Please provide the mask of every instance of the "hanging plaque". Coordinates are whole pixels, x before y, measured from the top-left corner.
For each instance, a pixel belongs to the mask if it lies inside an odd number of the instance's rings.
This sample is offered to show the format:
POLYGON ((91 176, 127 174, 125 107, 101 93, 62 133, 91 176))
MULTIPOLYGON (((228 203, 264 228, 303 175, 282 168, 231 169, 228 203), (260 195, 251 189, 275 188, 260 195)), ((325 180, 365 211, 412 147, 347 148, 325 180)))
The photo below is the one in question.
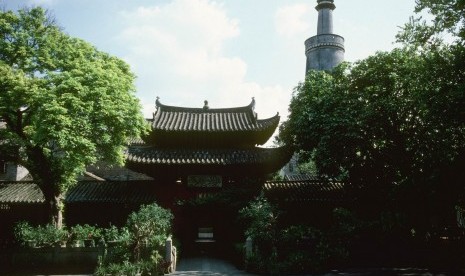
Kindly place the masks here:
POLYGON ((210 188, 218 188, 222 187, 222 177, 218 175, 190 175, 187 180, 188 184, 189 187, 210 188))

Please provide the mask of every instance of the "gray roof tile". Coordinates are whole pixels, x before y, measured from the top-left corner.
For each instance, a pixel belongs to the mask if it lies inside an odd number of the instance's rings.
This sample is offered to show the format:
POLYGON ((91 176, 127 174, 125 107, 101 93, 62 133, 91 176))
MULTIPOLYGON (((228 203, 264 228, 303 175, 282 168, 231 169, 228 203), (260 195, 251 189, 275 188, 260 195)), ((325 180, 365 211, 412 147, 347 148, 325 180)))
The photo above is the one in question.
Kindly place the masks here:
MULTIPOLYGON (((147 203, 152 202, 156 199, 153 187, 153 182, 149 181, 86 181, 80 181, 73 187, 67 193, 65 201, 69 203, 83 202, 104 203, 147 203)), ((32 182, 4 182, 0 184, 0 203, 19 204, 46 203, 43 194, 37 185, 32 182)))
POLYGON ((0 202, 5 203, 41 203, 45 202, 45 200, 42 192, 37 185, 31 182, 0 182, 0 202))
POLYGON ((162 149, 151 146, 143 147, 132 147, 128 149, 127 156, 127 160, 134 163, 153 164, 170 164, 174 165, 193 164, 213 164, 217 165, 254 164, 271 163, 275 162, 282 163, 281 166, 285 164, 289 159, 291 154, 288 148, 284 147, 274 148, 261 148, 239 149, 162 149))
POLYGON ((156 198, 153 189, 153 182, 147 181, 89 181, 84 181, 79 183, 69 191, 66 197, 66 202, 71 203, 83 202, 102 203, 147 203, 155 201, 156 198))
POLYGON ((254 99, 248 106, 232 108, 213 109, 197 108, 192 108, 169 106, 161 104, 157 98, 156 104, 157 110, 154 114, 152 125, 152 129, 156 131, 185 132, 226 132, 249 131, 266 131, 272 129, 271 134, 277 126, 280 118, 278 114, 271 118, 260 120, 257 119, 257 115, 254 111, 255 101, 254 99))
POLYGON ((346 185, 344 182, 336 181, 314 180, 306 180, 304 181, 272 181, 266 182, 263 188, 265 194, 268 198, 284 202, 331 202, 344 201, 348 200, 346 190, 346 185))

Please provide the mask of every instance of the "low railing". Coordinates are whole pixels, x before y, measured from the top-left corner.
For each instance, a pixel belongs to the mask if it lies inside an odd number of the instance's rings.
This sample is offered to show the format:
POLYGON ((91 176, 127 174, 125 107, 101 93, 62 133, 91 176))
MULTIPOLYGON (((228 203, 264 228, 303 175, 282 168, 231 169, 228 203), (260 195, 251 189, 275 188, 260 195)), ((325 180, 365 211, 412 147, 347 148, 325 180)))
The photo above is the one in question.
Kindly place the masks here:
POLYGON ((98 264, 98 256, 104 255, 105 247, 80 247, 76 248, 66 247, 51 247, 37 248, 13 247, 13 248, 0 249, 0 275, 4 275, 5 271, 27 270, 44 269, 42 268, 65 269, 72 267, 74 268, 79 267, 80 272, 92 272, 98 264))

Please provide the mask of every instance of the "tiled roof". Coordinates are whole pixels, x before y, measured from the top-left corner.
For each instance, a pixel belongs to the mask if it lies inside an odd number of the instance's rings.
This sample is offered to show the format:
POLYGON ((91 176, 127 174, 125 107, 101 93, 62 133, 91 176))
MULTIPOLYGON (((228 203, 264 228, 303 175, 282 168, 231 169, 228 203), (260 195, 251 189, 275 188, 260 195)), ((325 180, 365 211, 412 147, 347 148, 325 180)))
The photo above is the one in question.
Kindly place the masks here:
POLYGON ((144 147, 131 147, 128 151, 127 156, 127 160, 134 163, 151 164, 177 165, 190 164, 234 165, 259 164, 277 162, 282 162, 281 166, 285 164, 289 159, 291 154, 289 150, 285 147, 275 148, 261 148, 239 149, 160 149, 155 147, 148 146, 144 147))
POLYGON ((267 197, 282 202, 335 202, 348 200, 345 189, 345 184, 342 182, 322 181, 316 180, 307 180, 305 181, 272 181, 264 183, 264 192, 267 197))
POLYGON ((128 145, 142 145, 146 143, 142 140, 144 139, 138 138, 131 138, 130 140, 129 138, 128 145))
POLYGON ((316 181, 320 179, 316 176, 311 174, 295 174, 289 175, 289 174, 284 176, 285 180, 292 181, 304 181, 309 180, 316 181))
POLYGON ((254 111, 255 101, 254 99, 248 106, 233 108, 212 109, 208 108, 190 108, 169 106, 161 104, 157 98, 156 104, 157 110, 154 114, 152 129, 155 130, 175 132, 226 132, 249 131, 262 131, 272 129, 271 134, 277 126, 280 118, 278 114, 270 118, 262 120, 257 120, 257 115, 254 111))
POLYGON ((0 182, 0 202, 5 203, 44 203, 45 201, 44 197, 42 192, 37 185, 31 182, 0 182))
POLYGON ((66 202, 71 203, 83 202, 102 203, 147 203, 152 202, 156 199, 153 190, 153 182, 137 181, 82 181, 72 188, 69 191, 66 197, 66 202))
POLYGON ((91 175, 87 174, 88 177, 79 180, 97 180, 102 179, 112 181, 130 181, 130 180, 134 181, 153 180, 153 178, 141 173, 133 171, 127 168, 119 166, 111 166, 102 162, 87 167, 86 170, 91 175), (89 178, 95 176, 93 179, 89 178))
MULTIPOLYGON (((153 202, 155 199, 152 182, 140 181, 111 181, 80 181, 73 187, 67 193, 65 201, 69 203, 83 202, 102 203, 146 203, 153 202)), ((4 182, 0 184, 0 203, 45 203, 44 195, 36 184, 32 182, 4 182)))

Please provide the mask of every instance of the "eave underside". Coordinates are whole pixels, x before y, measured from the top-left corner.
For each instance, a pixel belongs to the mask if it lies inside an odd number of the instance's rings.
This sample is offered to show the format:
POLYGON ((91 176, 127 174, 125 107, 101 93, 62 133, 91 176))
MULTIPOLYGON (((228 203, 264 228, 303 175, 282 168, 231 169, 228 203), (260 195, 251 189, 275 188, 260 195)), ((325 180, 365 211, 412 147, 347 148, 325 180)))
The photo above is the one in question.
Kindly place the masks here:
POLYGON ((138 171, 154 176, 155 174, 165 170, 172 172, 174 171, 195 172, 219 172, 223 174, 231 173, 258 174, 265 174, 275 172, 287 163, 293 153, 287 147, 273 148, 230 149, 164 149, 148 146, 144 147, 132 147, 128 150, 127 157, 127 166, 132 169, 138 171))
POLYGON ((265 144, 269 139, 273 133, 276 127, 272 127, 261 131, 250 130, 238 131, 216 131, 212 132, 192 131, 176 131, 152 130, 151 134, 146 138, 144 139, 146 144, 161 147, 189 147, 193 148, 212 147, 224 148, 231 147, 251 147, 265 144))

